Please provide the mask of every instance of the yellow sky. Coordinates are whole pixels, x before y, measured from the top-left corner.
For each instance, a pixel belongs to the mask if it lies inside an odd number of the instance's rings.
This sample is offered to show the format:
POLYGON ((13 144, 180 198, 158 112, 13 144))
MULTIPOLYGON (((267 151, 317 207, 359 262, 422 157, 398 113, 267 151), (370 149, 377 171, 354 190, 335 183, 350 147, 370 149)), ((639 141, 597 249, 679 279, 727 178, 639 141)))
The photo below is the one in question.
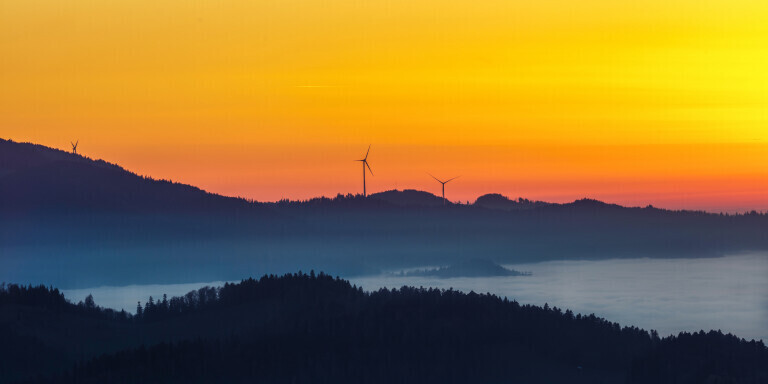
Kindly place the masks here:
POLYGON ((379 189, 431 186, 423 171, 467 174, 455 197, 465 200, 492 190, 515 196, 567 199, 588 196, 612 198, 618 202, 666 202, 673 207, 734 208, 768 208, 765 186, 768 128, 768 3, 749 0, 713 1, 676 0, 620 1, 611 0, 467 1, 448 0, 344 1, 287 0, 277 1, 81 1, 0 1, 0 137, 66 148, 69 139, 81 139, 83 153, 121 163, 140 173, 180 180, 219 192, 270 200, 359 190, 356 167, 347 173, 347 157, 357 158, 370 142, 378 150, 375 164, 385 173, 370 180, 379 189), (738 178, 732 189, 723 189, 723 178, 738 178), (495 158, 502 167, 486 164, 495 158))

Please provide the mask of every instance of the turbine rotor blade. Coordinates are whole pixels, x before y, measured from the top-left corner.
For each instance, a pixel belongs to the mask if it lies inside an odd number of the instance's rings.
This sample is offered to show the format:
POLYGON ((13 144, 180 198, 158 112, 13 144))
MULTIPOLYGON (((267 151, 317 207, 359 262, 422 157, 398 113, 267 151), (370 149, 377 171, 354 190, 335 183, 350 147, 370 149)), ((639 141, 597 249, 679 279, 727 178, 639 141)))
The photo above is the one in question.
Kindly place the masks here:
POLYGON ((368 169, 371 174, 372 176, 373 174, 373 173, 370 166, 367 161, 364 161, 364 165, 368 167, 368 169))
POLYGON ((371 146, 370 143, 368 149, 364 158, 364 160, 367 160, 368 155, 370 151, 371 146))
POLYGON ((427 172, 427 174, 431 176, 434 179, 440 183, 443 184, 443 182, 434 176, 427 172))
POLYGON ((457 176, 455 177, 454 177, 444 182, 447 183, 460 177, 462 176, 457 176))

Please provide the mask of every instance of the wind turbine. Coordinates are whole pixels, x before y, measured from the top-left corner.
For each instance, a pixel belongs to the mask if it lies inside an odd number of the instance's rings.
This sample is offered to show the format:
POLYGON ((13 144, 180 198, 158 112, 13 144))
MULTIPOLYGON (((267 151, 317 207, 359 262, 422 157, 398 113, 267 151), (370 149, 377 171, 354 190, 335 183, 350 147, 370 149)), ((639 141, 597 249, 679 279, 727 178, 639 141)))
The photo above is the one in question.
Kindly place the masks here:
POLYGON ((362 162, 363 172, 363 192, 364 198, 366 195, 366 184, 365 180, 366 172, 366 168, 367 166, 369 172, 373 175, 372 171, 367 161, 368 153, 369 155, 371 145, 369 145, 369 147, 366 153, 364 158, 359 160, 354 160, 362 162))
POLYGON ((446 203, 445 194, 445 184, 461 176, 458 176, 454 177, 445 181, 443 181, 428 173, 429 175, 437 181, 442 184, 442 191, 443 205, 447 204, 446 203))
POLYGON ((77 148, 79 141, 78 139, 77 141, 73 143, 71 141, 72 149, 73 154, 77 154, 77 148))

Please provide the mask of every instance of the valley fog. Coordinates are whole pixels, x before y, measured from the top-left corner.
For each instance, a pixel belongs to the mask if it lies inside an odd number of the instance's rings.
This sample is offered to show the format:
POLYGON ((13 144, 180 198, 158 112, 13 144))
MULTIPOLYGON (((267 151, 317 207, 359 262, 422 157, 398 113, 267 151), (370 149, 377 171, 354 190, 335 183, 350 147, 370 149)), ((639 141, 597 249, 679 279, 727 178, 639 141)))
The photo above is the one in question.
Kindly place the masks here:
MULTIPOLYGON (((368 291, 384 287, 419 286, 496 294, 526 304, 557 306, 563 310, 570 309, 576 313, 594 314, 625 326, 634 325, 648 330, 655 329, 663 336, 683 331, 716 330, 733 333, 742 338, 768 340, 768 254, 762 253, 712 258, 682 259, 615 259, 595 261, 554 261, 525 264, 506 264, 509 269, 533 272, 531 276, 467 278, 401 277, 386 275, 350 277, 350 281, 368 291)), ((177 296, 206 285, 213 286, 223 285, 221 281, 184 284, 161 285, 137 285, 121 287, 101 287, 63 291, 66 297, 76 302, 93 293, 97 305, 134 312, 138 301, 145 302, 150 295, 156 300, 164 295, 177 296)))

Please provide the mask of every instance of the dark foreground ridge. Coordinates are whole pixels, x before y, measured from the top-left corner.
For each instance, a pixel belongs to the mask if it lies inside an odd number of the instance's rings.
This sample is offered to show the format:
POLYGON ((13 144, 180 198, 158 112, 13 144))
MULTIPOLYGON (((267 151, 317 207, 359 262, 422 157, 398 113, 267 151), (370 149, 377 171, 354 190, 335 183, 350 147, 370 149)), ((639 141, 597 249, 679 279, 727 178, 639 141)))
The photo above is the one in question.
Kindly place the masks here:
POLYGON ((714 331, 659 338, 656 333, 619 325, 591 315, 585 316, 556 308, 523 305, 493 295, 408 287, 367 293, 344 280, 326 275, 300 273, 251 279, 217 288, 205 287, 181 297, 148 300, 135 315, 98 308, 90 297, 80 304, 70 304, 56 288, 4 285, 0 291, 0 382, 51 383, 169 383, 254 382, 279 383, 546 383, 765 383, 768 379, 768 350, 762 342, 748 341, 714 331))

